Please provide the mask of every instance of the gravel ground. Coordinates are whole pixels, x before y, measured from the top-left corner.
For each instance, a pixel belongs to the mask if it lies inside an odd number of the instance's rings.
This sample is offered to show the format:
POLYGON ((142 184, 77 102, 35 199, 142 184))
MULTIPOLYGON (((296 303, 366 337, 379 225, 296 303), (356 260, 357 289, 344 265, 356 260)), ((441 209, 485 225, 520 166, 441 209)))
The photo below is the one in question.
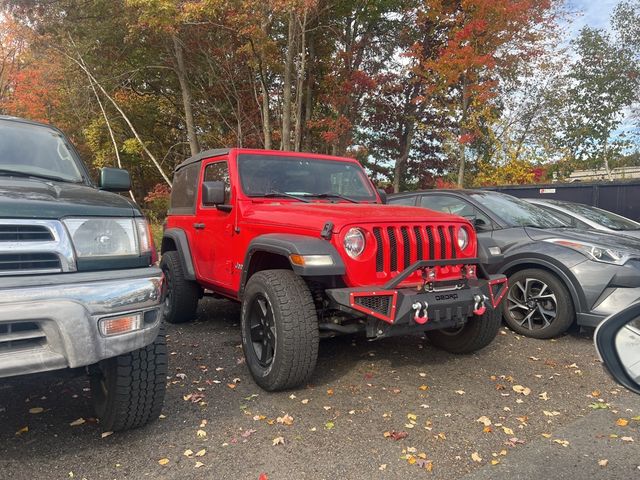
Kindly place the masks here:
POLYGON ((106 436, 92 416, 86 380, 54 374, 0 380, 0 479, 67 478, 107 479, 155 477, 159 478, 258 479, 263 472, 270 479, 300 479, 419 478, 449 479, 464 478, 540 478, 528 468, 537 461, 552 472, 566 472, 556 478, 599 478, 639 478, 640 398, 617 386, 602 370, 591 339, 592 332, 574 332, 549 342, 523 338, 504 328, 494 343, 475 355, 456 356, 434 349, 419 337, 403 337, 372 342, 360 337, 344 337, 322 341, 316 373, 307 387, 270 395, 255 386, 244 364, 239 339, 239 308, 231 302, 210 299, 202 302, 197 323, 168 327, 171 375, 163 416, 150 426, 134 431, 106 436), (69 425, 80 418, 86 421, 80 425, 69 425), (185 456, 187 450, 203 454, 185 456))

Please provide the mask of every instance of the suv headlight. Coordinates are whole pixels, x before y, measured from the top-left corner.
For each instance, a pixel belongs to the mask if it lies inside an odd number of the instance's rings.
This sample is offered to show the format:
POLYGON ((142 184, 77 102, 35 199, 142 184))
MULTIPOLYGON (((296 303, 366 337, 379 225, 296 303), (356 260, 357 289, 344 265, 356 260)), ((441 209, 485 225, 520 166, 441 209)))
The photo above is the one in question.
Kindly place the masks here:
POLYGON ((628 260, 634 256, 632 253, 624 250, 611 248, 574 240, 560 239, 545 239, 544 241, 571 248, 580 252, 592 260, 605 263, 620 265, 624 265, 628 260))
POLYGON ((361 255, 364 250, 366 242, 365 237, 362 231, 358 228, 350 228, 346 234, 343 242, 345 250, 350 257, 354 259, 361 255))
POLYGON ((459 227, 457 236, 457 240, 458 246, 460 250, 465 250, 469 243, 469 235, 465 227, 459 227))
POLYGON ((63 221, 71 237, 78 258, 120 256, 138 256, 142 253, 147 253, 151 251, 151 238, 148 226, 144 219, 122 218, 97 218, 68 218, 63 221))

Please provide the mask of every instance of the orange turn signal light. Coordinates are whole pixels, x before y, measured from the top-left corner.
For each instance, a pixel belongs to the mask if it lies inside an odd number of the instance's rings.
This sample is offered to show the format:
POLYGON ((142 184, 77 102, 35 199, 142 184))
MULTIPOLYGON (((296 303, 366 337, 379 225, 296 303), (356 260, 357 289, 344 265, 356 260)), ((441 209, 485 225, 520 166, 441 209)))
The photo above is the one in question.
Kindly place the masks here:
POLYGON ((104 336, 109 336, 121 334, 141 329, 140 328, 142 323, 142 316, 139 312, 134 314, 130 314, 123 316, 104 318, 100 320, 99 324, 101 332, 104 336))

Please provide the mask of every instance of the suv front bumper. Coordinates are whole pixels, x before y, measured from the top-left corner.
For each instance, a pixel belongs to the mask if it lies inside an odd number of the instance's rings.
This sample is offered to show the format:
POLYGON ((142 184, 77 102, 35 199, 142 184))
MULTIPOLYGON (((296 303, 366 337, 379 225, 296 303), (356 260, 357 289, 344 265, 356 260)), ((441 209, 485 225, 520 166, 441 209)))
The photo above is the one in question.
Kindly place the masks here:
POLYGON ((470 278, 444 285, 434 281, 431 289, 419 288, 401 288, 397 285, 415 270, 441 265, 454 264, 452 260, 436 261, 418 261, 384 286, 328 289, 326 292, 334 308, 376 320, 367 324, 367 336, 378 337, 403 334, 408 332, 447 328, 463 324, 470 316, 482 314, 485 309, 496 309, 507 290, 507 278, 503 275, 485 275, 486 278, 470 278))
POLYGON ((66 368, 84 367, 105 359, 133 351, 151 344, 158 335, 162 315, 163 277, 161 270, 155 267, 124 270, 0 278, 0 378, 66 368), (129 314, 142 314, 142 321, 138 330, 111 336, 104 336, 100 331, 98 322, 103 318, 129 314))

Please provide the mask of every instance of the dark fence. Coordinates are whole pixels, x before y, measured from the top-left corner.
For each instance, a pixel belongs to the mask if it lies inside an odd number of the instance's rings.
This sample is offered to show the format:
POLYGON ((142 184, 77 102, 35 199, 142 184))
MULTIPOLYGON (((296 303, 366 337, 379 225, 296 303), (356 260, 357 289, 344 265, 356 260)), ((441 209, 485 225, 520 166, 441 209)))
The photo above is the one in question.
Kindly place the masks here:
POLYGON ((640 222, 640 181, 619 181, 617 182, 580 183, 561 184, 508 186, 501 186, 486 189, 502 192, 521 198, 543 198, 569 201, 592 205, 624 216, 640 222))

